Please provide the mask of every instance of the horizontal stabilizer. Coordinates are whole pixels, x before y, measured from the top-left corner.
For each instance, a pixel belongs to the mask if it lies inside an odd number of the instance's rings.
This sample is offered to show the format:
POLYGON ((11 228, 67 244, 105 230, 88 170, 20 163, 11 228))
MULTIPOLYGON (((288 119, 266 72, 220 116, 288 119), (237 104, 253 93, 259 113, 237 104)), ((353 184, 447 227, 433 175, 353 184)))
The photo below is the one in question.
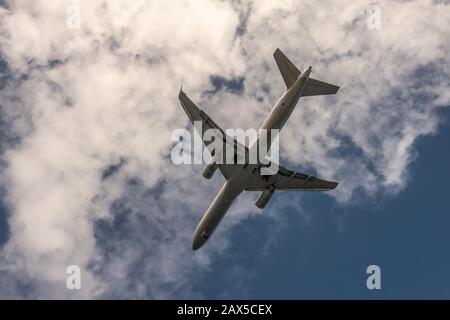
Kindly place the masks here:
POLYGON ((317 80, 310 78, 309 78, 307 82, 306 86, 303 91, 302 96, 310 96, 323 95, 334 94, 338 91, 339 87, 328 83, 317 80))

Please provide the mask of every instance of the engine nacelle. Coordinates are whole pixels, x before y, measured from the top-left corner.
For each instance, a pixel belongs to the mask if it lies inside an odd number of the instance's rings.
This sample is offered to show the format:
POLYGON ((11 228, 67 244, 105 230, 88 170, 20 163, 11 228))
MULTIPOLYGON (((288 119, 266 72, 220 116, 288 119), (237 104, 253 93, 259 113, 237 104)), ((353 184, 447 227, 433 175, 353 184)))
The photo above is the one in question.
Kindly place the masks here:
POLYGON ((272 186, 269 186, 268 188, 263 191, 256 201, 255 204, 258 208, 263 209, 269 201, 271 198, 275 190, 276 189, 272 186))
POLYGON ((218 167, 216 163, 212 162, 211 162, 207 164, 202 173, 203 177, 204 177, 207 179, 211 179, 218 167))

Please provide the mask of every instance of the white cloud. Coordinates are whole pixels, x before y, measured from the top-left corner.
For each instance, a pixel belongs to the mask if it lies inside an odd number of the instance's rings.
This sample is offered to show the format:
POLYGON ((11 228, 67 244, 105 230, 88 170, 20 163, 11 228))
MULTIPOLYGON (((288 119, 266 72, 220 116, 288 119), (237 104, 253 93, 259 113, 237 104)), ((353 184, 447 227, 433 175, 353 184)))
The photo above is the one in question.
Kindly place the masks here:
POLYGON ((1 115, 8 125, 8 139, 21 139, 2 156, 7 163, 3 173, 11 215, 9 219, 11 238, 2 250, 3 272, 13 278, 0 291, 1 296, 23 295, 21 288, 25 283, 30 297, 140 297, 199 296, 190 280, 198 268, 208 270, 212 252, 226 252, 228 245, 226 234, 232 225, 257 212, 248 195, 239 201, 209 245, 194 255, 190 250, 192 230, 222 181, 216 177, 211 184, 202 180, 197 166, 192 168, 175 167, 169 163, 171 130, 186 125, 187 120, 177 102, 178 87, 183 82, 187 92, 218 122, 228 126, 259 126, 284 86, 271 55, 279 46, 300 67, 313 65, 313 77, 342 85, 337 97, 303 99, 282 134, 282 155, 292 163, 316 170, 321 177, 339 180, 340 186, 333 194, 339 201, 351 201, 355 190, 362 189, 369 195, 379 192, 397 192, 405 186, 409 163, 415 158, 414 143, 418 136, 435 132, 439 123, 435 110, 449 104, 448 83, 448 58, 449 5, 432 1, 380 2, 382 23, 380 30, 367 30, 365 10, 370 3, 291 1, 135 1, 131 3, 98 1, 80 2, 80 29, 67 29, 66 22, 71 1, 21 1, 11 3, 9 12, 0 12, 0 51, 10 70, 9 82, 0 92, 1 115), (223 90, 209 98, 201 94, 210 87, 210 75, 245 78, 244 92, 241 97, 223 90), (74 293, 65 289, 66 265, 77 264, 83 268, 83 291, 74 293), (116 173, 105 179, 101 175, 108 167, 122 162, 116 173))

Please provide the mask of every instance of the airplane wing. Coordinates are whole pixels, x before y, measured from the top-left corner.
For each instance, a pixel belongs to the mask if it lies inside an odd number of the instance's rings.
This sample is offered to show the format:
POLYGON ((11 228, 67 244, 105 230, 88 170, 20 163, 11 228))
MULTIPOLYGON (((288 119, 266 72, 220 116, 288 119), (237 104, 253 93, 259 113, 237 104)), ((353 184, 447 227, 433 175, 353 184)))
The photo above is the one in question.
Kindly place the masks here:
POLYGON ((256 172, 250 181, 245 190, 250 191, 261 191, 265 190, 271 186, 280 191, 328 191, 334 189, 339 183, 319 179, 313 176, 300 173, 289 170, 281 166, 280 165, 277 174, 273 175, 262 175, 256 172))
MULTIPOLYGON (((247 153, 248 151, 247 147, 242 145, 235 139, 227 135, 224 130, 219 127, 206 113, 194 104, 184 92, 180 89, 179 98, 180 102, 193 125, 196 120, 202 123, 202 133, 209 129, 216 129, 218 134, 210 141, 202 141, 214 157, 214 149, 211 143, 216 139, 222 139, 224 148, 223 153, 232 152, 235 158, 238 153, 243 156, 246 156, 241 154, 241 150, 246 150, 243 152, 247 153)), ((240 166, 235 160, 234 164, 217 164, 219 169, 225 178, 229 179, 235 171, 240 166)))

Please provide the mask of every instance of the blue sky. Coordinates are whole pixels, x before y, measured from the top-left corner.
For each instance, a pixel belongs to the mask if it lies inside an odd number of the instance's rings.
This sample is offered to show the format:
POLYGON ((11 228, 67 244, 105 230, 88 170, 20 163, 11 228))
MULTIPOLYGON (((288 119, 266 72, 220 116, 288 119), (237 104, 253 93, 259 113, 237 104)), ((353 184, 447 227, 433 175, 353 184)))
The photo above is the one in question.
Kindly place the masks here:
POLYGON ((0 298, 231 298, 369 298, 448 298, 450 283, 446 275, 450 262, 446 249, 450 205, 448 196, 450 115, 449 4, 441 1, 330 1, 260 0, 183 2, 178 0, 158 1, 138 0, 128 3, 95 0, 74 5, 71 1, 23 0, 0 1, 0 284, 0 298), (236 202, 206 246, 194 253, 190 250, 194 228, 225 180, 218 174, 209 182, 200 175, 205 165, 176 165, 171 161, 172 135, 176 129, 192 128, 177 99, 180 84, 189 97, 223 128, 258 128, 286 87, 271 54, 279 47, 301 69, 313 66, 312 77, 341 86, 337 96, 303 98, 281 133, 281 165, 339 183, 338 188, 328 193, 277 193, 263 212, 255 207, 256 193, 246 193, 236 202), (381 267, 381 291, 369 291, 366 287, 366 268, 373 263, 381 267), (79 265, 82 276, 82 290, 67 290, 66 283, 68 265, 79 265))
POLYGON ((311 213, 311 222, 306 224, 296 209, 279 210, 278 214, 282 215, 287 225, 280 231, 274 231, 271 220, 260 216, 246 220, 232 231, 230 253, 216 257, 211 271, 207 273, 203 288, 206 292, 206 297, 214 299, 224 298, 277 299, 448 299, 450 294, 450 281, 448 274, 450 259, 447 253, 447 245, 450 239, 448 228, 450 224, 450 201, 447 182, 450 175, 450 151, 448 147, 450 134, 449 112, 440 112, 442 122, 439 133, 434 136, 420 138, 416 146, 418 157, 411 167, 411 177, 406 189, 396 196, 384 195, 374 199, 361 199, 359 203, 341 206, 322 194, 312 193, 301 195, 305 209, 311 213), (382 290, 368 290, 366 286, 366 268, 373 264, 381 266, 382 290), (267 251, 262 252, 261 245, 272 233, 276 234, 276 244, 267 251), (235 273, 242 273, 241 280, 236 279, 235 273))
MULTIPOLYGON (((280 210, 278 214, 282 215, 287 225, 280 231, 273 231, 272 220, 262 216, 246 219, 231 232, 230 250, 225 254, 215 256, 210 270, 204 272, 201 283, 193 285, 205 293, 205 298, 218 299, 448 299, 450 295, 450 279, 447 274, 450 267, 450 258, 447 253, 447 245, 450 240, 448 229, 450 222, 450 201, 447 182, 450 177, 450 151, 448 147, 450 134, 450 112, 440 112, 442 123, 438 134, 419 139, 416 148, 419 155, 411 169, 411 179, 407 188, 395 197, 385 195, 375 199, 366 199, 355 205, 341 206, 322 194, 312 193, 301 195, 305 209, 311 212, 311 222, 306 224, 295 209, 280 210), (366 267, 372 264, 381 266, 382 290, 368 290, 366 286, 366 267), (277 235, 276 244, 267 249, 260 247, 273 232, 277 235)), ((3 246, 8 238, 7 211, 3 205, 0 211, 0 242, 3 246)), ((174 297, 190 299, 189 295, 175 293, 174 297)))

